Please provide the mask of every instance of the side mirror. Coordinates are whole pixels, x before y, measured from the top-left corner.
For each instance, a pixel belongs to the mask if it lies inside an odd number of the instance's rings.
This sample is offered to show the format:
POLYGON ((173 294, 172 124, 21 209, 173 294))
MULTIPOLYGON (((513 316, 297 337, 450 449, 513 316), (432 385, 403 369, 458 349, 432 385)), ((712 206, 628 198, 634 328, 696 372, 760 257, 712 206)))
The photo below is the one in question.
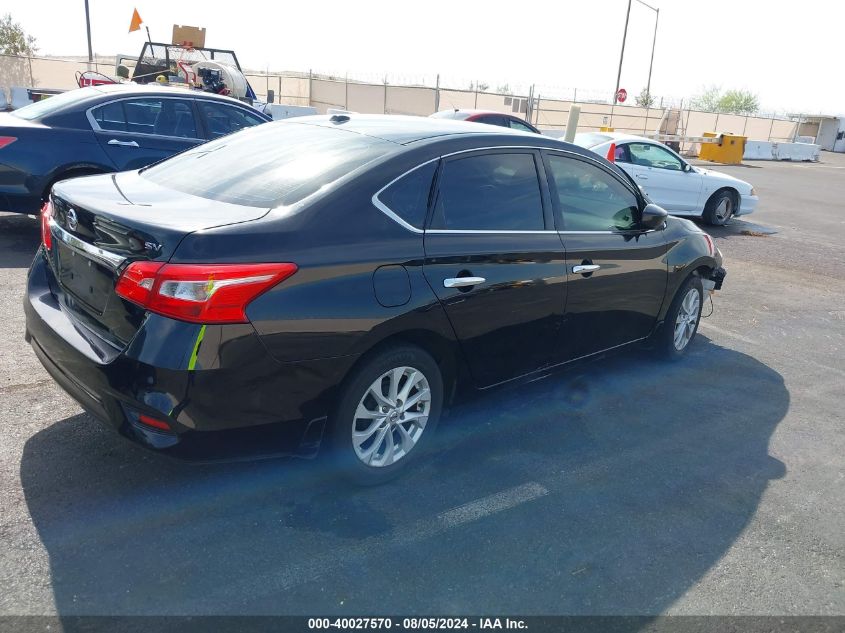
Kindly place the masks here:
POLYGON ((640 225, 643 229, 651 230, 657 230, 662 229, 668 216, 668 212, 656 204, 650 203, 642 210, 641 216, 640 225))
POLYGON ((685 173, 689 173, 693 171, 692 165, 691 165, 688 163, 684 163, 682 168, 685 173))

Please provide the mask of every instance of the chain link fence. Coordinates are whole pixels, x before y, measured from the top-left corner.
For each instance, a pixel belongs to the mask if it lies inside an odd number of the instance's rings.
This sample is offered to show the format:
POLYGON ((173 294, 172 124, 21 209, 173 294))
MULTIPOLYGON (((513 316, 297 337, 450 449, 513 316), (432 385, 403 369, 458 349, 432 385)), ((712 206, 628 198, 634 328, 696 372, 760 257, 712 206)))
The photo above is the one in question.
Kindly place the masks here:
MULTIPOLYGON (((333 108, 360 112, 427 116, 439 110, 472 108, 505 112, 519 116, 545 131, 563 131, 573 104, 580 105, 579 130, 590 131, 609 128, 622 132, 641 134, 658 131, 693 136, 709 132, 739 134, 754 140, 791 141, 797 136, 804 116, 781 113, 738 115, 697 111, 689 108, 690 99, 655 95, 652 107, 642 107, 630 103, 614 105, 607 91, 582 89, 551 84, 488 82, 483 79, 435 74, 385 74, 322 69, 303 72, 277 72, 246 71, 245 75, 259 97, 265 100, 271 92, 275 102, 292 105, 311 106, 321 113, 333 108), (667 118, 672 122, 671 129, 666 129, 667 118)), ((79 59, 0 56, 0 87, 7 96, 13 87, 33 87, 67 89, 76 87, 75 74, 89 69, 89 62, 79 59)), ((115 75, 115 58, 98 58, 90 68, 109 76, 115 75)))

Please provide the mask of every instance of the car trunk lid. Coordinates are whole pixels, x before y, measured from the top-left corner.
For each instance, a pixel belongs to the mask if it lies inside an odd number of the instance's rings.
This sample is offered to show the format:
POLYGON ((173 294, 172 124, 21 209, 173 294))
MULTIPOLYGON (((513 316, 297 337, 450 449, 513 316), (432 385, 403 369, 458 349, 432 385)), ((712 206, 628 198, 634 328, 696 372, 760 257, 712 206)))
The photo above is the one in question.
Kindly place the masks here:
POLYGON ((117 347, 124 347, 137 331, 145 315, 145 311, 115 294, 115 284, 127 264, 137 260, 167 261, 185 236, 195 231, 258 219, 266 214, 268 209, 241 206, 201 198, 162 187, 140 177, 136 171, 118 174, 91 176, 58 183, 52 193, 53 216, 51 221, 52 243, 49 259, 59 285, 58 292, 67 308, 87 327, 117 347))

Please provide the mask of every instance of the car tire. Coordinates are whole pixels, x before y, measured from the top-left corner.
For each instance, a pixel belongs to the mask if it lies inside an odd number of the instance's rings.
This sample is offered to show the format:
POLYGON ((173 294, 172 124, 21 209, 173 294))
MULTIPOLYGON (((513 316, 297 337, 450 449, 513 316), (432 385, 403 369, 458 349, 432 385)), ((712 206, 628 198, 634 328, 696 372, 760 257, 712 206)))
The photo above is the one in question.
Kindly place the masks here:
POLYGON ((343 386, 334 411, 330 418, 329 433, 330 453, 340 467, 343 476, 361 485, 373 485, 386 482, 403 472, 424 453, 436 428, 442 410, 444 389, 442 375, 436 361, 427 353, 418 347, 410 345, 397 345, 381 350, 355 369, 343 386))
POLYGON ((656 340, 655 351, 663 357, 669 360, 679 360, 686 355, 697 333, 700 320, 704 297, 703 285, 701 279, 696 275, 690 275, 681 286, 674 298, 656 340))
POLYGON ((728 190, 722 190, 714 194, 707 202, 704 209, 703 218, 706 223, 716 226, 722 226, 728 223, 735 213, 738 205, 736 193, 728 190))

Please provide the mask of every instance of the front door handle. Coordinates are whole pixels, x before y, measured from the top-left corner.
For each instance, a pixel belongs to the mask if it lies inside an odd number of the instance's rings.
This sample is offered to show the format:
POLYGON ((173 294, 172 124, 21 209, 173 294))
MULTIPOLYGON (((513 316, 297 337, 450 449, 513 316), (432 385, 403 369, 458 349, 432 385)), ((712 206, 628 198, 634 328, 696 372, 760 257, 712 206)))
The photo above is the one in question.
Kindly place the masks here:
POLYGON ((121 141, 117 139, 110 139, 107 144, 114 146, 120 146, 133 147, 135 148, 140 147, 136 141, 121 141))
POLYGON ((596 271, 600 269, 602 265, 591 264, 573 265, 572 271, 573 273, 588 274, 596 271))
POLYGON ((466 276, 466 277, 447 278, 443 280, 443 286, 446 288, 459 288, 475 286, 485 282, 486 278, 481 277, 466 276))
POLYGON ((643 180, 648 180, 648 176, 640 174, 637 174, 636 178, 643 180))

